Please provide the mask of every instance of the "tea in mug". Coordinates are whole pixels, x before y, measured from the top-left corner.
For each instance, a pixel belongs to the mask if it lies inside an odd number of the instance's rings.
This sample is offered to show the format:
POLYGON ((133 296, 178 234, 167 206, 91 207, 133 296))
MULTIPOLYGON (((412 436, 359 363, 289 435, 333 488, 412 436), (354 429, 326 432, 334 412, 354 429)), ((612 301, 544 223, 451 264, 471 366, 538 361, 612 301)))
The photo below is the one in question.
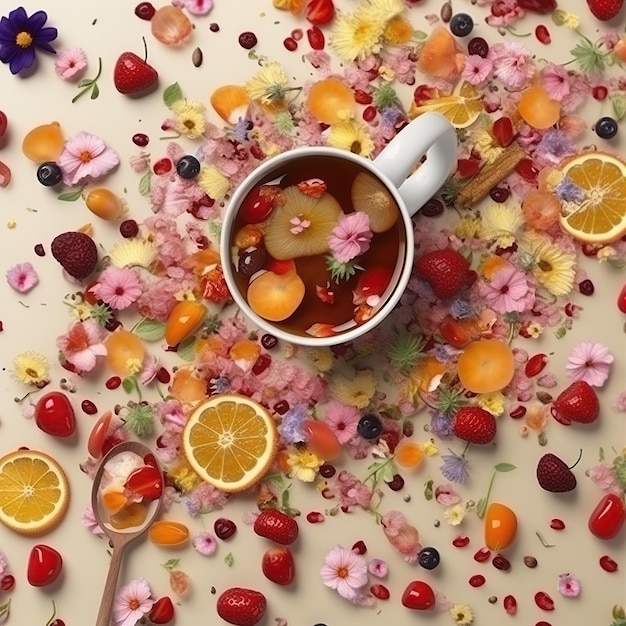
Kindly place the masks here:
POLYGON ((292 334, 325 337, 339 334, 367 321, 381 308, 392 292, 405 255, 404 225, 399 206, 384 184, 370 171, 351 161, 329 155, 315 155, 295 158, 272 171, 245 196, 235 218, 231 248, 236 284, 253 312, 281 329, 292 334))

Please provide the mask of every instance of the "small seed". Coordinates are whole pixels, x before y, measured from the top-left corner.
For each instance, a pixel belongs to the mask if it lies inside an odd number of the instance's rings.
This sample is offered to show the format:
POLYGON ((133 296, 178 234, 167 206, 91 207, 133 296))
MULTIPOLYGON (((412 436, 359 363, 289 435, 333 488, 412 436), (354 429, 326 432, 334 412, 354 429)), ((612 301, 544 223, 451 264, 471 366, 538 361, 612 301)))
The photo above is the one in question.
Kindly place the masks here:
POLYGON ((452 15, 452 6, 450 2, 446 2, 441 6, 440 15, 441 18, 444 23, 448 23, 451 19, 452 15))
POLYGON ((523 559, 524 564, 529 568, 534 569, 532 568, 536 568, 538 563, 536 558, 531 556, 525 556, 523 559))
POLYGON ((497 603, 498 598, 496 597, 498 596, 491 596, 488 598, 488 602, 491 604, 493 604, 497 603))
POLYGON ((536 396, 539 401, 543 404, 548 404, 553 401, 553 399, 552 395, 547 392, 543 391, 539 390, 541 391, 537 391, 536 396))
POLYGON ((193 65, 197 68, 201 66, 203 61, 203 55, 202 50, 198 47, 197 47, 193 50, 192 55, 192 61, 193 65))

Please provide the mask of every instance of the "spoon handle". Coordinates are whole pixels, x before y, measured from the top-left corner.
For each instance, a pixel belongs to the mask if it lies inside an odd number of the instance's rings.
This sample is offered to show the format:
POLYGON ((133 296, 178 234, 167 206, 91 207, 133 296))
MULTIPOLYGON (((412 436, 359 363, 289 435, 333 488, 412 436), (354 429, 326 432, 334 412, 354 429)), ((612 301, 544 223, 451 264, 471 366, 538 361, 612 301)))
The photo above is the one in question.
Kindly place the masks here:
POLYGON ((123 557, 127 543, 122 543, 114 547, 104 588, 96 623, 96 626, 110 626, 111 622, 111 618, 118 579, 123 557))

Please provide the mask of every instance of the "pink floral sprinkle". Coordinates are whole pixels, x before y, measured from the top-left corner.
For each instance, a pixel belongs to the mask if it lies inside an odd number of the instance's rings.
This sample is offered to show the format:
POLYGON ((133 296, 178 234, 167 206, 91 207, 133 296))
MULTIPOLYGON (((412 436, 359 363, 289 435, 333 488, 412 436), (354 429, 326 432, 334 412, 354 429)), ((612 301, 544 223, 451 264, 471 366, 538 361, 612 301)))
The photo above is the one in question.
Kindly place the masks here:
POLYGON ((566 597, 579 597, 581 590, 581 585, 580 580, 568 573, 566 574, 561 574, 558 579, 557 588, 562 595, 566 597))
POLYGON ((93 293, 100 299, 114 309, 119 310, 125 309, 135 302, 142 295, 142 286, 137 272, 131 268, 118 268, 114 266, 110 266, 101 273, 98 279, 98 283, 92 287, 93 293))
POLYGON ((370 229, 369 222, 369 216, 365 213, 360 211, 341 216, 339 223, 333 230, 329 242, 330 248, 335 258, 341 263, 345 263, 366 252, 369 248, 371 240, 373 235, 370 229))
POLYGON ((20 293, 26 293, 32 289, 39 281, 38 276, 34 268, 30 262, 26 262, 24 263, 18 263, 7 271, 6 276, 8 284, 16 291, 20 293))
POLYGON ((357 433, 357 426, 361 416, 360 412, 356 408, 337 401, 330 401, 326 407, 325 418, 326 425, 331 429, 340 443, 344 444, 351 440, 357 433))
POLYGON ((133 580, 127 585, 120 588, 115 597, 113 611, 113 621, 116 626, 133 626, 147 614, 150 612, 154 603, 151 590, 147 581, 145 578, 138 578, 133 580))
POLYGON ((389 568, 387 564, 383 559, 373 558, 368 565, 368 570, 370 574, 378 578, 383 578, 387 576, 389 568))
POLYGON ((437 502, 444 507, 451 507, 461 502, 461 498, 450 483, 436 486, 434 495, 437 502))
POLYGON ((73 137, 67 140, 63 151, 57 162, 63 173, 63 183, 72 187, 88 178, 97 179, 107 174, 120 163, 116 153, 104 143, 101 138, 86 132, 82 131, 73 137))
POLYGON ((520 43, 514 42, 504 42, 493 45, 489 53, 489 57, 493 62, 494 74, 502 83, 505 89, 512 91, 520 91, 527 86, 533 77, 536 70, 530 51, 520 43))
POLYGON ((215 538, 211 533, 204 531, 198 533, 194 538, 192 544, 196 551, 203 556, 209 556, 215 553, 217 549, 217 542, 215 538))
POLYGON ((541 74, 541 83, 550 98, 559 102, 570 93, 570 88, 567 71, 562 65, 554 64, 550 64, 544 68, 541 74))
POLYGON ((626 392, 623 392, 618 395, 618 397, 613 405, 614 409, 620 412, 626 412, 626 392))
POLYGON ((600 343, 595 343, 583 341, 578 344, 573 350, 568 359, 566 366, 566 373, 568 377, 574 381, 584 380, 591 386, 602 387, 609 376, 610 371, 610 367, 614 360, 607 347, 600 343))
POLYGON ((209 13, 212 9, 214 4, 213 0, 178 0, 175 4, 184 8, 192 15, 205 15, 209 13))
POLYGON ((84 51, 81 47, 76 47, 59 52, 55 62, 55 70, 57 75, 62 79, 68 81, 78 80, 84 73, 87 66, 87 59, 84 51))
POLYGON ((90 505, 87 505, 84 510, 81 516, 81 525, 87 529, 95 535, 101 536, 104 535, 103 529, 101 528, 96 519, 93 511, 90 505))
POLYGON ((522 312, 530 310, 535 302, 535 295, 534 290, 529 284, 525 273, 513 265, 509 265, 495 272, 490 282, 483 281, 479 286, 479 292, 484 299, 485 305, 499 313, 522 312))
POLYGON ((493 68, 493 64, 491 60, 474 54, 466 56, 465 63, 462 73, 462 78, 472 85, 477 85, 483 82, 490 74, 493 68))

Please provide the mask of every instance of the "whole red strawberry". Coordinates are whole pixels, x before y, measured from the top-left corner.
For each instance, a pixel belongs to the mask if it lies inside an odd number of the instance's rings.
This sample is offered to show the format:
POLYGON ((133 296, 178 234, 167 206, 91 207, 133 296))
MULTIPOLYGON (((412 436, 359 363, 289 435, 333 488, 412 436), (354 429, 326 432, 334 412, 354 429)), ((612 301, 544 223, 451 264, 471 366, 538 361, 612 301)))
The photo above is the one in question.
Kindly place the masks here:
POLYGON ((92 238, 82 232, 74 231, 70 231, 61 234, 54 238, 51 245, 51 252, 55 259, 60 263, 67 273, 80 281, 90 275, 96 267, 98 259, 97 247, 92 238))
POLYGON ((588 6, 591 12, 598 20, 607 21, 616 17, 623 7, 624 0, 587 0, 588 6))
POLYGON ((439 299, 444 300, 454 297, 466 284, 466 280, 469 267, 467 260, 458 252, 450 248, 428 252, 416 259, 414 266, 416 274, 429 283, 434 293, 439 299))
POLYGON ((133 95, 135 96, 144 95, 157 86, 158 80, 158 72, 143 59, 131 52, 124 52, 119 57, 115 65, 113 77, 115 86, 118 92, 127 95, 133 95))
POLYGON ((269 509, 261 512, 254 522, 254 529, 255 533, 270 540, 283 545, 288 545, 294 542, 298 535, 299 529, 296 520, 276 509, 269 509))
POLYGON ((264 595, 257 591, 240 587, 232 587, 224 591, 219 597, 217 601, 217 612, 220 617, 227 622, 236 626, 253 626, 261 620, 266 610, 267 601, 264 595))
POLYGON ((455 416, 453 426, 453 431, 456 436, 465 441, 475 444, 488 444, 495 438, 496 432, 496 421, 494 416, 483 408, 475 406, 463 407, 458 410, 455 416))
POLYGON ((295 577, 295 565, 292 553, 287 546, 276 546, 268 549, 263 555, 261 563, 263 575, 271 581, 279 585, 285 586, 291 584, 295 577))
POLYGON ((562 424, 569 425, 573 422, 584 423, 593 423, 599 416, 600 407, 598 398, 594 388, 584 381, 576 381, 559 394, 551 408, 551 412, 554 418, 562 424))
POLYGON ((547 453, 541 457, 537 465, 536 474, 539 484, 544 490, 555 493, 560 493, 572 491, 576 488, 577 482, 575 476, 565 462, 553 454, 547 453))

